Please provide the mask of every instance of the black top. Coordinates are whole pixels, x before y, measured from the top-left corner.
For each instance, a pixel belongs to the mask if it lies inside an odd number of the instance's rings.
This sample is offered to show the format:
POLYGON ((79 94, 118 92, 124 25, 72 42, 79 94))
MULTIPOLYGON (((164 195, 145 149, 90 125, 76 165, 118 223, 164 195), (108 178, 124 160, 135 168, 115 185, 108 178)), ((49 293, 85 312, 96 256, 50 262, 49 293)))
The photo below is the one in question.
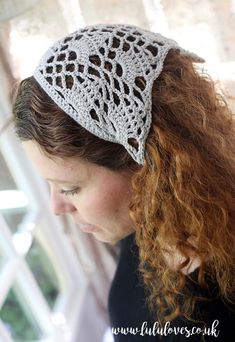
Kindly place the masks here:
MULTIPOLYGON (((137 342, 141 341, 148 342, 156 342, 160 341, 167 342, 198 342, 202 341, 209 342, 231 342, 235 341, 235 306, 226 304, 218 297, 209 302, 201 301, 197 302, 195 312, 199 312, 199 316, 193 316, 202 318, 211 333, 196 333, 196 328, 203 329, 203 325, 199 323, 192 323, 181 317, 178 317, 167 325, 162 326, 162 331, 159 330, 158 322, 152 319, 145 303, 146 293, 143 287, 138 270, 139 259, 138 256, 138 248, 134 241, 134 233, 120 241, 120 253, 117 268, 110 289, 108 301, 108 306, 110 318, 110 324, 115 342, 137 342), (194 334, 189 333, 194 332, 194 334)), ((205 296, 205 290, 202 290, 198 285, 187 279, 187 284, 191 292, 205 296)), ((198 269, 190 274, 196 281, 198 269)))

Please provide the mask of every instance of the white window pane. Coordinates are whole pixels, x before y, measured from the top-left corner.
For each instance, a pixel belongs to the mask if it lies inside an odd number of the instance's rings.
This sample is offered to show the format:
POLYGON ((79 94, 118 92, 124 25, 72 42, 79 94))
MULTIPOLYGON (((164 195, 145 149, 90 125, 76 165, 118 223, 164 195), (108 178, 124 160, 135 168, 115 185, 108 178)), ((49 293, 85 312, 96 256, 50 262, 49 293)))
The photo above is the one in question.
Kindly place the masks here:
POLYGON ((38 240, 34 239, 32 244, 25 258, 25 259, 35 278, 49 306, 53 308, 60 291, 60 286, 59 281, 52 263, 49 257, 46 252, 41 245, 38 240))
POLYGON ((9 332, 13 340, 16 342, 24 341, 24 342, 36 340, 40 339, 43 335, 38 326, 34 317, 27 306, 25 300, 22 304, 22 297, 16 286, 14 283, 15 286, 12 287, 9 292, 0 311, 0 317, 5 326, 9 332))
POLYGON ((17 188, 17 186, 13 178, 2 154, 0 148, 0 212, 3 216, 10 229, 12 233, 16 232, 19 226, 26 214, 29 209, 28 206, 28 201, 26 196, 23 191, 17 188))
POLYGON ((7 257, 1 249, 0 247, 0 272, 7 260, 7 257))

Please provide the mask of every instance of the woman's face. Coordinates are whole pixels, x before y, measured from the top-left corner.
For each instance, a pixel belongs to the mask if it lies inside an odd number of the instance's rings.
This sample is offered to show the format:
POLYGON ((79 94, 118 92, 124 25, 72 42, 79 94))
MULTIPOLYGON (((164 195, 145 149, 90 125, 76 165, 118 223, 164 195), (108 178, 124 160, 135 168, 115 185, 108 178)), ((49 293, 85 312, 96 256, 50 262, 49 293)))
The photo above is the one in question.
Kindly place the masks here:
POLYGON ((130 173, 124 172, 113 172, 106 168, 98 166, 80 159, 71 158, 65 160, 57 158, 52 160, 43 154, 37 144, 32 141, 27 141, 22 144, 28 156, 41 176, 49 182, 51 193, 51 207, 54 214, 59 215, 66 213, 72 215, 74 221, 82 230, 93 234, 95 238, 101 241, 113 244, 122 239, 134 231, 133 223, 129 216, 128 206, 131 198, 131 177, 130 173))

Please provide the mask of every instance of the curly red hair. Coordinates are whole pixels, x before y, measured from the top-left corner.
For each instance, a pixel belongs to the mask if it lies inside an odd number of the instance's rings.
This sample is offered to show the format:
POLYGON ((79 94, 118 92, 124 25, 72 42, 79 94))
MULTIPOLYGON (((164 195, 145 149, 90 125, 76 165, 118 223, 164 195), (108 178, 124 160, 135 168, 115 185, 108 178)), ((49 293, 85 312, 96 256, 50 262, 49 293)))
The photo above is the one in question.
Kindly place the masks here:
POLYGON ((220 295, 229 301, 233 300, 235 289, 235 151, 235 127, 233 115, 222 95, 216 91, 215 84, 207 74, 196 70, 190 60, 172 52, 168 57, 162 73, 153 88, 152 126, 146 143, 147 161, 133 178, 134 198, 130 210, 131 216, 136 223, 136 240, 140 250, 140 267, 145 283, 150 290, 149 304, 153 311, 158 308, 159 317, 170 320, 181 314, 190 319, 195 303, 190 293, 185 292, 183 303, 179 306, 178 294, 183 292, 187 275, 181 269, 186 268, 192 258, 200 261, 198 281, 202 287, 206 287, 206 275, 218 286, 220 295), (184 258, 175 270, 169 267, 164 255, 172 245, 184 258), (163 312, 168 312, 165 318, 163 312))

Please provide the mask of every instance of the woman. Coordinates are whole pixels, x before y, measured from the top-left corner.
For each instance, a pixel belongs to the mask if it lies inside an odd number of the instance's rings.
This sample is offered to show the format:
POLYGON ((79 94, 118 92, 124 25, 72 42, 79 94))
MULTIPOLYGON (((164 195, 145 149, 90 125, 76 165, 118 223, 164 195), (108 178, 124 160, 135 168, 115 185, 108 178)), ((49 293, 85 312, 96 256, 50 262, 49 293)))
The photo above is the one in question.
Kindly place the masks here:
POLYGON ((234 297, 235 235, 235 126, 231 112, 224 97, 216 91, 214 83, 208 75, 196 68, 204 60, 192 53, 183 49, 174 41, 158 34, 129 25, 96 25, 83 28, 58 41, 45 53, 32 76, 21 82, 13 105, 14 121, 16 134, 22 141, 26 152, 40 173, 50 183, 52 210, 58 215, 65 213, 71 214, 81 229, 94 235, 98 240, 112 244, 120 242, 121 248, 117 270, 110 289, 109 300, 110 323, 115 341, 232 341, 235 337, 234 325, 235 319, 234 297))

